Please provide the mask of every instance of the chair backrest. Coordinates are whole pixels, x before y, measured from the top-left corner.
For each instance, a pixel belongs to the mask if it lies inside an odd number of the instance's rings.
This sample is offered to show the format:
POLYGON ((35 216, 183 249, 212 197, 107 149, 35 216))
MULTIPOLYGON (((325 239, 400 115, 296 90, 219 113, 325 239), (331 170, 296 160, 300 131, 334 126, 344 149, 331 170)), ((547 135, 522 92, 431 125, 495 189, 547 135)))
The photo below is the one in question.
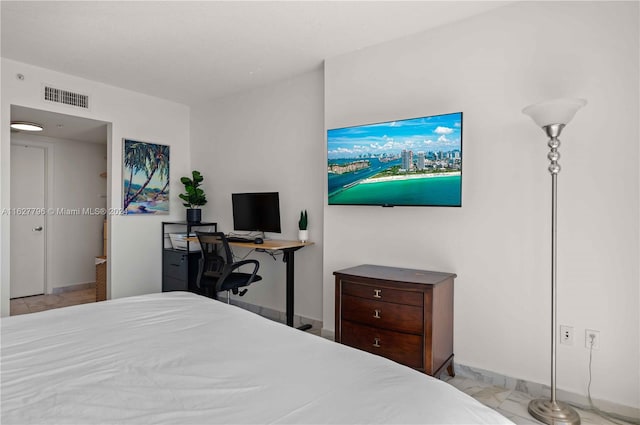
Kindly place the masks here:
POLYGON ((202 232, 196 231, 196 237, 197 235, 201 247, 203 272, 210 274, 222 273, 224 266, 233 263, 233 255, 225 236, 223 232, 202 232))

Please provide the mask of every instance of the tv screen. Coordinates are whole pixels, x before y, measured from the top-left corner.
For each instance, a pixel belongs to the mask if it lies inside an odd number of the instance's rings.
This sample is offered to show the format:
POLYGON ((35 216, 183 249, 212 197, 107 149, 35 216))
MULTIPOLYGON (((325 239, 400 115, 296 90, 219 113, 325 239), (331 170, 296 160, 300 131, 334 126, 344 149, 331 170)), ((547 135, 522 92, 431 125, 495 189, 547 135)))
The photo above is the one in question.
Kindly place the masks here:
POLYGON ((461 206, 462 150, 462 112, 452 113, 327 130, 328 186, 328 205, 429 206, 461 206))
POLYGON ((281 233, 281 229, 279 205, 279 192, 262 192, 260 193, 236 193, 232 194, 232 203, 234 230, 243 231, 255 231, 281 233))

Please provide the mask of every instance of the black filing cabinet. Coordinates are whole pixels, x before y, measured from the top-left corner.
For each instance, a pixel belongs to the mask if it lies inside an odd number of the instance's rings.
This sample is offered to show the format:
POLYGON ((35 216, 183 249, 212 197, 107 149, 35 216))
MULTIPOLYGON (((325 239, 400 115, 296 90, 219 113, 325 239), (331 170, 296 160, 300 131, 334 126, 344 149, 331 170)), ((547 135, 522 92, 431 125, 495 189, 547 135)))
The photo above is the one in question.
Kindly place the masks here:
POLYGON ((193 235, 195 231, 204 231, 213 232, 217 231, 217 223, 211 222, 190 223, 184 222, 162 222, 162 291, 189 291, 199 293, 196 282, 198 270, 199 261, 201 254, 198 248, 198 244, 189 241, 179 246, 172 242, 171 238, 171 234, 193 235))

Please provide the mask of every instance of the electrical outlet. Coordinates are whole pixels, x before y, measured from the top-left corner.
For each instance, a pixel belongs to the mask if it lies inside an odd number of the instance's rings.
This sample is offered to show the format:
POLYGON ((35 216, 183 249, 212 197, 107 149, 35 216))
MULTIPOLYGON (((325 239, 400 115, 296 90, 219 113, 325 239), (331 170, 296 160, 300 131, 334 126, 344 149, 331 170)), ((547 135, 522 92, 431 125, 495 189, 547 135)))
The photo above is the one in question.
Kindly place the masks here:
POLYGON ((564 325, 560 325, 560 343, 562 344, 569 345, 573 345, 573 327, 564 325))
POLYGON ((585 347, 589 349, 593 347, 593 349, 599 349, 600 347, 600 332, 596 330, 586 329, 585 332, 585 347))

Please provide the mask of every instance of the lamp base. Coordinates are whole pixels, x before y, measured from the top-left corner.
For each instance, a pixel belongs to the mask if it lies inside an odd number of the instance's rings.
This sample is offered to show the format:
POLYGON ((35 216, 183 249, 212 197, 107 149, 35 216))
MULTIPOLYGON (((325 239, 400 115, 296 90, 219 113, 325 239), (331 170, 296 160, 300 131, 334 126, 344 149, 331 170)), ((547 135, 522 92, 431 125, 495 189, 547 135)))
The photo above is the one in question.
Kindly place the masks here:
POLYGON ((528 406, 528 411, 533 417, 542 422, 551 425, 580 425, 581 422, 579 414, 571 407, 566 403, 557 401, 553 402, 547 399, 535 399, 530 402, 528 406))

